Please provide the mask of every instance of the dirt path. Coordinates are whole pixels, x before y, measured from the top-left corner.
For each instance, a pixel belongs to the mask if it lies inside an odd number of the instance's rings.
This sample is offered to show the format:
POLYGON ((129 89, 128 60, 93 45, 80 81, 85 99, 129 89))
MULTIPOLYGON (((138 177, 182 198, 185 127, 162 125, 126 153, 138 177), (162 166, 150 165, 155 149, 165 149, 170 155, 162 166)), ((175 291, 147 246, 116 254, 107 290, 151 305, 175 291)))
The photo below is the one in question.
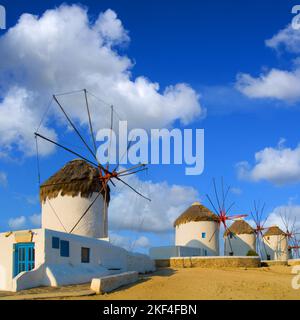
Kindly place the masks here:
POLYGON ((290 267, 270 267, 272 268, 249 269, 206 269, 202 268, 180 269, 176 270, 166 269, 160 270, 153 275, 145 277, 137 284, 114 292, 109 294, 87 297, 87 299, 172 299, 281 299, 300 299, 300 290, 294 290, 291 286, 291 281, 293 277, 290 267))
MULTIPOLYGON (((141 280, 137 284, 119 289, 109 294, 88 296, 80 296, 82 292, 89 290, 89 284, 69 286, 58 288, 40 288, 25 290, 16 294, 9 293, 12 298, 16 299, 24 297, 27 298, 33 297, 36 299, 69 299, 97 299, 101 300, 126 299, 142 299, 147 300, 156 299, 160 300, 177 299, 281 299, 300 299, 300 290, 294 290, 291 285, 291 281, 294 276, 291 272, 292 268, 284 266, 274 266, 269 268, 249 269, 230 269, 226 268, 222 269, 191 268, 172 270, 174 269, 160 269, 156 273, 145 276, 141 276, 141 280)), ((2 298, 0 293, 0 300, 4 298, 8 293, 2 293, 2 298)))

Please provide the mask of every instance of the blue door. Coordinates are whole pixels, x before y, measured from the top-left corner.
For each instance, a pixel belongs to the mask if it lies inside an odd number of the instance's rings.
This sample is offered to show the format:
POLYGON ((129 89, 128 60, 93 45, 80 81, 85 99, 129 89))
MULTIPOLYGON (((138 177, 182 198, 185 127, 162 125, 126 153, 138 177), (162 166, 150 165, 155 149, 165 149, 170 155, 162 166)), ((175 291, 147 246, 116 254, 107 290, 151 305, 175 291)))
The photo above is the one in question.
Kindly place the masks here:
POLYGON ((35 254, 34 243, 17 243, 19 244, 14 244, 14 277, 20 273, 21 272, 25 271, 29 271, 33 269, 35 265, 35 254))

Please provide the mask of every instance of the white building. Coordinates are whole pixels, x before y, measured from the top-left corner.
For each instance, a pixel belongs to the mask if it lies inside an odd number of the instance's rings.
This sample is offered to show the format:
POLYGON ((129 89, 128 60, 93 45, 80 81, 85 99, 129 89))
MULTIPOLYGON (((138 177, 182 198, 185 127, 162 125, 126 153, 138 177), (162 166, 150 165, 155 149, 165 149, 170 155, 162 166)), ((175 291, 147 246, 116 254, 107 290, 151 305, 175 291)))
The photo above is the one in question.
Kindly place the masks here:
POLYGON ((219 230, 218 217, 207 208, 198 202, 195 202, 185 211, 178 217, 174 223, 175 231, 175 246, 155 247, 150 249, 150 257, 154 259, 165 259, 178 256, 219 256, 219 230))
POLYGON ((57 286, 89 282, 92 278, 133 270, 142 273, 155 270, 154 263, 148 256, 129 252, 122 248, 112 245, 107 239, 107 217, 103 217, 103 196, 99 197, 95 204, 80 221, 80 217, 95 198, 95 193, 101 191, 96 169, 83 161, 76 160, 69 163, 41 186, 40 194, 42 203, 42 228, 38 229, 4 233, 0 234, 0 290, 15 291, 40 286, 57 286), (70 231, 77 222, 78 225, 71 234, 70 231))
POLYGON ((225 231, 224 236, 224 256, 247 256, 249 251, 256 252, 256 235, 254 230, 246 221, 242 220, 238 220, 233 222, 233 224, 225 231))
POLYGON ((265 260, 286 260, 289 258, 288 247, 288 240, 286 234, 277 226, 271 226, 265 233, 263 237, 263 245, 264 247, 262 251, 262 259, 265 260))

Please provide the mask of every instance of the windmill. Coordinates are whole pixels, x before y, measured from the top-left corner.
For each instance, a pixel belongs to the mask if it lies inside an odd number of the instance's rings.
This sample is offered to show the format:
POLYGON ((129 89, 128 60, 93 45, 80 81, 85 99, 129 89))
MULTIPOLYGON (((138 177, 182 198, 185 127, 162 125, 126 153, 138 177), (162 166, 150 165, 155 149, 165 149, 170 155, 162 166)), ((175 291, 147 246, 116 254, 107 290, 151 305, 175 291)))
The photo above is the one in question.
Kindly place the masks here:
MULTIPOLYGON (((91 113, 89 103, 89 92, 85 89, 75 92, 82 94, 85 102, 85 106, 81 108, 80 113, 86 113, 87 117, 88 128, 90 139, 90 143, 79 130, 72 119, 70 115, 59 100, 59 96, 64 94, 57 95, 53 95, 51 102, 54 101, 63 118, 66 119, 68 125, 80 140, 83 148, 88 154, 88 156, 83 155, 70 146, 41 134, 39 130, 49 108, 49 106, 42 119, 39 127, 34 134, 36 139, 39 183, 40 183, 39 156, 38 139, 41 139, 56 146, 70 154, 74 155, 80 159, 85 161, 96 169, 98 173, 96 178, 100 184, 100 187, 95 198, 93 200, 83 211, 80 217, 68 232, 72 233, 81 221, 88 213, 102 194, 103 198, 103 229, 107 222, 107 215, 109 194, 111 186, 115 187, 117 182, 129 188, 139 196, 149 201, 152 201, 124 180, 124 177, 135 174, 148 169, 144 164, 138 164, 126 169, 119 170, 121 158, 113 167, 108 161, 106 164, 102 164, 100 159, 97 156, 97 148, 91 113)), ((113 106, 110 106, 110 130, 113 131, 114 116, 115 112, 113 106)), ((127 152, 130 147, 130 141, 127 147, 127 152)), ((103 234, 107 234, 107 230, 105 230, 103 234)), ((66 93, 64 95, 72 94, 72 93, 66 93)))
MULTIPOLYGON (((255 224, 255 229, 254 227, 256 238, 256 251, 259 255, 261 257, 265 254, 267 258, 268 255, 264 240, 264 236, 263 234, 264 230, 269 229, 265 225, 267 221, 268 217, 267 215, 265 219, 263 219, 265 207, 265 203, 261 206, 259 202, 254 201, 254 208, 251 212, 251 216, 255 224)), ((267 241, 266 238, 265 241, 267 241)))
MULTIPOLYGON (((230 190, 230 186, 226 187, 225 191, 223 178, 221 178, 221 184, 219 190, 217 188, 215 179, 214 177, 212 181, 213 183, 213 187, 214 191, 215 203, 212 199, 207 193, 206 196, 218 218, 218 228, 219 230, 222 225, 224 227, 225 231, 225 232, 229 232, 230 235, 234 237, 234 233, 230 231, 230 229, 227 224, 228 221, 233 221, 241 219, 247 216, 247 214, 245 214, 229 215, 230 210, 231 210, 235 203, 234 202, 232 203, 227 207, 226 203, 228 195, 230 190)), ((233 252, 232 243, 231 245, 230 237, 228 237, 230 249, 232 253, 233 252)), ((213 237, 215 233, 214 233, 210 239, 210 241, 213 237)))
POLYGON ((292 221, 291 214, 292 213, 288 213, 286 208, 284 212, 280 211, 280 217, 285 229, 284 232, 285 232, 285 236, 288 242, 288 249, 291 254, 292 258, 294 256, 298 258, 299 258, 299 253, 300 245, 299 240, 297 237, 300 233, 298 228, 296 228, 296 221, 297 223, 296 216, 292 221))

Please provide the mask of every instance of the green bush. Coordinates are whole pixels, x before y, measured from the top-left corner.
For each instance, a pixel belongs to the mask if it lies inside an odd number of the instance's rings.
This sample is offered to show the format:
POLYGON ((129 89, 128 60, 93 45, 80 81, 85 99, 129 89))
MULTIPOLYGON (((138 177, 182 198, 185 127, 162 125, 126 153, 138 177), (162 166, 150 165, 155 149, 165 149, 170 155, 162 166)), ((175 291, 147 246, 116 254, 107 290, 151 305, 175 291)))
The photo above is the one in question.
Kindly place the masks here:
POLYGON ((258 253, 257 252, 253 250, 249 250, 247 253, 247 256, 258 256, 258 253))

